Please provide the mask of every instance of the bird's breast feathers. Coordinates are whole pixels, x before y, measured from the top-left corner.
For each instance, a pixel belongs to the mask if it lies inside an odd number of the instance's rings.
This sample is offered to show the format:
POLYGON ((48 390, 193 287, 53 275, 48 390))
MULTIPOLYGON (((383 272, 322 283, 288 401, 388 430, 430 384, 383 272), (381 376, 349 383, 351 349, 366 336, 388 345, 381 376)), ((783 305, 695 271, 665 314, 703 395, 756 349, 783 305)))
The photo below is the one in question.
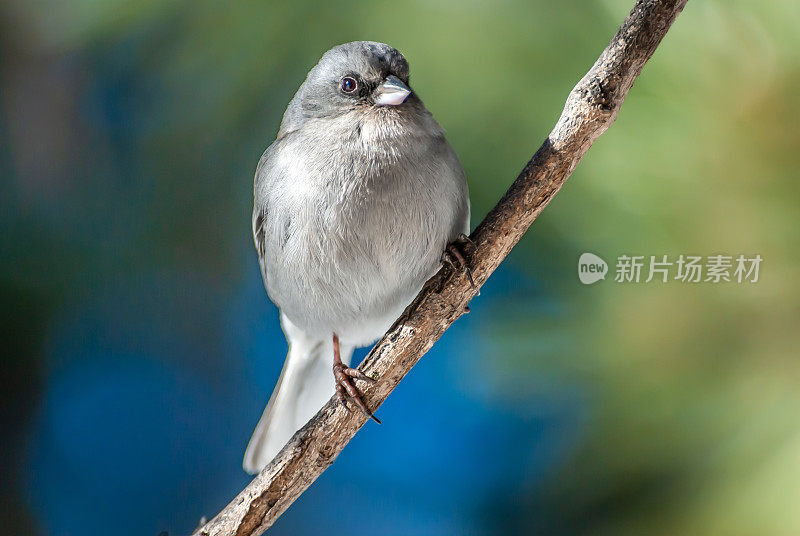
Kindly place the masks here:
MULTIPOLYGON (((435 269, 446 242, 464 230, 469 211, 463 171, 455 155, 438 129, 409 128, 387 114, 381 121, 362 117, 327 119, 324 127, 316 125, 306 133, 303 128, 283 138, 258 170, 264 177, 257 177, 256 210, 264 209, 262 266, 270 296, 292 320, 310 330, 321 329, 331 316, 334 324, 358 321, 359 317, 386 313, 387 303, 398 301, 404 307, 435 269)), ((387 314, 396 314, 394 303, 387 314)))

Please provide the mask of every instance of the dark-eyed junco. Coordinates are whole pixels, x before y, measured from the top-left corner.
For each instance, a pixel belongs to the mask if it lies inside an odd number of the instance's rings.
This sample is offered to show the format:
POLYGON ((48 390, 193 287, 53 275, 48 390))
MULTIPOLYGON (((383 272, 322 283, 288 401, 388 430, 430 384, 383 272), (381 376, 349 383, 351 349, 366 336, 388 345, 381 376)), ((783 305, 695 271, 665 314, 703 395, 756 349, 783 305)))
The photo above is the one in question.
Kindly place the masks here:
POLYGON ((350 401, 370 415, 352 381, 364 375, 348 366, 354 347, 370 344, 383 334, 438 268, 446 246, 468 230, 470 208, 464 171, 442 130, 409 85, 409 65, 401 53, 386 44, 362 41, 344 44, 329 50, 309 73, 286 110, 277 138, 264 152, 255 172, 253 230, 263 278, 270 298, 280 308, 282 326, 290 347, 279 381, 246 450, 243 466, 249 472, 259 472, 291 437, 335 392, 346 406, 350 401))

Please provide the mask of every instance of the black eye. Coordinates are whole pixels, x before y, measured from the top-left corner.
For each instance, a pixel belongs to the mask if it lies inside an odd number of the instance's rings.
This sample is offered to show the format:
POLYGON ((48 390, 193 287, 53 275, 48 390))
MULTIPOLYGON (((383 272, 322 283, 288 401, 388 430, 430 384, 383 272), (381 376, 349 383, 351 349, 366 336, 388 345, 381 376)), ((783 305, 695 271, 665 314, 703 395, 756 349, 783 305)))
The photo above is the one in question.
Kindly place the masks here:
POLYGON ((356 91, 358 87, 358 84, 355 78, 348 76, 341 79, 341 90, 346 93, 350 94, 356 91))

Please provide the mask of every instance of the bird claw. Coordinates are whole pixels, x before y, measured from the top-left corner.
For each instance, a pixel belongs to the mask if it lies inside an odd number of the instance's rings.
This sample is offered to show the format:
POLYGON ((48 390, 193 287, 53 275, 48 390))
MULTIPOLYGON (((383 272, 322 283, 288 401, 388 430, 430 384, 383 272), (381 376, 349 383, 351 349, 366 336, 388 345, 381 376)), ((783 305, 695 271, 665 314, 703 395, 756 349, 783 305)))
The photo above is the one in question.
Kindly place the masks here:
POLYGON ((343 386, 337 383, 336 386, 336 391, 337 397, 342 406, 346 409, 348 413, 353 413, 347 402, 347 397, 346 392, 343 386))
POLYGON ((477 249, 477 245, 475 243, 469 236, 464 233, 460 233, 456 239, 455 241, 463 244, 467 244, 471 246, 473 249, 477 249))
POLYGON ((348 399, 356 405, 366 417, 375 421, 376 423, 381 424, 381 421, 371 412, 363 401, 359 392, 353 384, 351 377, 371 382, 376 381, 359 370, 345 366, 343 363, 334 363, 333 368, 333 372, 336 384, 336 392, 339 400, 348 412, 352 411, 347 402, 348 399))
POLYGON ((446 263, 455 271, 461 270, 466 274, 472 288, 479 296, 479 291, 474 281, 471 270, 464 256, 463 251, 465 246, 470 245, 473 249, 477 246, 469 237, 462 233, 454 241, 447 244, 441 258, 442 262, 446 263))
POLYGON ((373 383, 375 382, 375 379, 367 375, 358 369, 349 368, 345 367, 343 371, 347 376, 358 379, 373 383))

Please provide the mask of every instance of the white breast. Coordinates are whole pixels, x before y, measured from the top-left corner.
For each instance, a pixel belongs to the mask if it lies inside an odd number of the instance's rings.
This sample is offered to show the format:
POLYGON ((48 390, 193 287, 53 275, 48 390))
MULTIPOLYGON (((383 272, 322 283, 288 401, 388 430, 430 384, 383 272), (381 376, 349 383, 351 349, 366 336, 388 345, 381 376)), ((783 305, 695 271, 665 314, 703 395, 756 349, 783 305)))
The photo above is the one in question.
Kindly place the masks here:
POLYGON ((398 316, 437 268, 443 247, 468 225, 468 202, 463 170, 449 145, 439 136, 393 136, 385 124, 363 123, 358 134, 344 138, 339 133, 353 131, 352 118, 345 124, 332 121, 323 128, 310 129, 315 135, 292 136, 270 163, 271 185, 267 193, 270 223, 264 261, 267 287, 271 298, 296 325, 310 334, 325 338, 335 331, 346 344, 366 345, 381 335, 398 316))

